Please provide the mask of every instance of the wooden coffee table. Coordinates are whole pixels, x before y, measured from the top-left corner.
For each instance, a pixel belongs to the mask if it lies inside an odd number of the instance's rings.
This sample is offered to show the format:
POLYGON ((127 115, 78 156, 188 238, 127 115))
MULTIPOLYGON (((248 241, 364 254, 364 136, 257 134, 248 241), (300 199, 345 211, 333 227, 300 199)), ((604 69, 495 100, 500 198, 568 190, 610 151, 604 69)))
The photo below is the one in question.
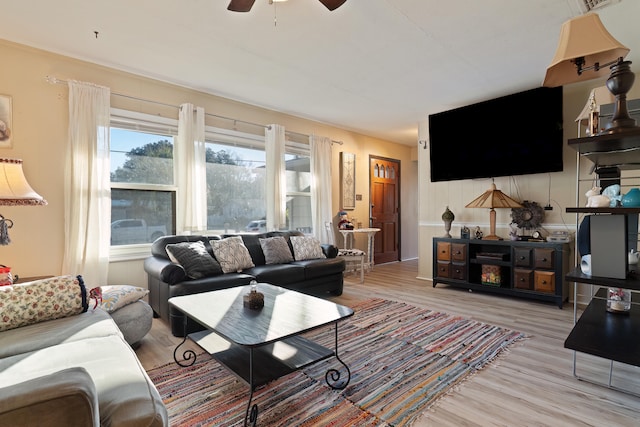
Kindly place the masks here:
POLYGON ((195 363, 196 353, 188 349, 178 358, 178 349, 189 338, 210 354, 216 360, 247 383, 250 389, 244 424, 257 422, 258 405, 251 405, 254 390, 259 386, 311 364, 334 356, 343 365, 347 377, 341 380, 342 374, 336 369, 329 369, 325 375, 326 384, 335 389, 343 389, 349 383, 351 374, 347 365, 338 356, 338 322, 354 314, 353 309, 323 299, 264 283, 259 283, 257 289, 264 294, 264 307, 256 311, 243 306, 243 295, 250 291, 250 286, 245 286, 170 298, 169 303, 185 314, 185 339, 174 349, 174 359, 180 366, 189 366, 195 363), (299 335, 330 324, 335 324, 335 349, 327 348, 299 335), (186 335, 187 317, 203 325, 206 330, 186 335))

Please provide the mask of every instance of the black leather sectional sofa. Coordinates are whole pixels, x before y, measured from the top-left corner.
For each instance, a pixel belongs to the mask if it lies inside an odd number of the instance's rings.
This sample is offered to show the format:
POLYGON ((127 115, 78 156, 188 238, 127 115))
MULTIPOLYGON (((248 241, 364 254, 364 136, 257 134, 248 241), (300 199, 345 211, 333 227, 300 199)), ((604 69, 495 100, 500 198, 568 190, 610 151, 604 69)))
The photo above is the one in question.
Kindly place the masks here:
MULTIPOLYGON (((259 239, 283 235, 293 253, 290 237, 303 234, 296 231, 286 231, 257 234, 229 234, 221 236, 188 235, 166 236, 159 238, 152 244, 150 257, 144 260, 144 268, 148 276, 149 301, 155 315, 168 323, 174 336, 184 336, 184 317, 182 313, 169 305, 168 301, 171 297, 205 292, 249 284, 254 279, 262 283, 267 283, 317 296, 341 295, 343 290, 343 275, 345 268, 345 261, 337 256, 338 250, 335 245, 321 244, 322 250, 326 258, 302 260, 281 264, 267 264, 259 239), (182 242, 202 241, 209 253, 213 256, 213 250, 209 242, 231 236, 241 236, 244 244, 248 250, 255 266, 238 272, 222 273, 196 279, 188 277, 184 268, 179 264, 172 262, 166 250, 166 245, 182 242)), ((187 333, 203 329, 202 326, 188 319, 187 333)))

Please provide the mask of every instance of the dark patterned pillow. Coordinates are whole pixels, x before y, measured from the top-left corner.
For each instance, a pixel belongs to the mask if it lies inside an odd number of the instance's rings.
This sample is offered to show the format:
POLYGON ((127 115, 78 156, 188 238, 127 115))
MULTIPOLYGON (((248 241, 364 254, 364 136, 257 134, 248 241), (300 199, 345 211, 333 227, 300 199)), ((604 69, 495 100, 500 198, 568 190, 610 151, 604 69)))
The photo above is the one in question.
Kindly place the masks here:
POLYGON ((294 253, 295 260, 304 260, 313 259, 326 258, 323 252, 319 242, 314 236, 291 236, 290 238, 294 253))
POLYGON ((260 238, 259 241, 266 260, 266 264, 281 264, 288 263, 293 261, 293 257, 287 242, 284 237, 280 236, 268 238, 260 238))
POLYGON ((202 241, 195 241, 193 242, 183 242, 172 244, 168 244, 165 248, 172 262, 180 264, 185 270, 187 276, 194 279, 221 274, 223 271, 220 265, 208 252, 202 241))
POLYGON ((214 255, 220 264, 224 273, 238 272, 244 269, 253 267, 255 266, 248 250, 240 236, 233 236, 220 240, 210 240, 210 243, 213 249, 214 255))

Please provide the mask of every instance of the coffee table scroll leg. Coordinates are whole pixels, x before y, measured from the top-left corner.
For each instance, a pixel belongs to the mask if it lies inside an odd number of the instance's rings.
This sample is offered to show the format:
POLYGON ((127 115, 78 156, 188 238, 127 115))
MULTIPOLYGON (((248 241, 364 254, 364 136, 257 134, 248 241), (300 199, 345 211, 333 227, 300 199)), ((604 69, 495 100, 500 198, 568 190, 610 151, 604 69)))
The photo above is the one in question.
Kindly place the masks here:
POLYGON ((188 367, 194 364, 196 360, 196 354, 193 350, 189 349, 185 350, 182 355, 182 361, 177 358, 178 347, 179 348, 186 342, 187 338, 187 317, 185 314, 183 323, 184 329, 183 328, 184 334, 184 338, 182 342, 176 346, 173 354, 174 360, 179 366, 184 367, 188 367))
POLYGON ((246 410, 244 424, 245 427, 248 425, 248 421, 254 427, 256 426, 258 413, 258 408, 257 404, 251 405, 254 390, 253 377, 253 348, 250 348, 249 351, 250 355, 249 360, 249 380, 250 392, 249 399, 246 410))
POLYGON ((336 321, 335 326, 335 356, 338 361, 343 365, 346 370, 347 376, 345 380, 340 381, 341 375, 340 371, 336 369, 332 368, 327 371, 325 375, 325 379, 327 384, 333 389, 342 390, 347 386, 350 381, 351 374, 349 368, 346 363, 341 360, 338 353, 338 324, 336 321))

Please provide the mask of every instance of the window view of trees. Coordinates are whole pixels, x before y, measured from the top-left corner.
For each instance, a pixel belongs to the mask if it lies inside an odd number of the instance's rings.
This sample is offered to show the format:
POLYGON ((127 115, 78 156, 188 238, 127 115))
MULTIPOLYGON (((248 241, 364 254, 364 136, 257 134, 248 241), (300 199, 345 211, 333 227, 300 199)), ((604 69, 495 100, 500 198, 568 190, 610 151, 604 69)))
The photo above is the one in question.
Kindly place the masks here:
POLYGON ((222 232, 253 231, 249 225, 253 220, 266 220, 265 199, 265 151, 261 150, 230 146, 221 144, 207 143, 206 148, 207 203, 208 209, 207 215, 208 229, 222 232))
MULTIPOLYGON (((174 181, 174 135, 111 126, 111 157, 112 245, 124 245, 153 242, 158 236, 176 233, 176 187, 174 181)), ((207 229, 215 233, 254 231, 252 232, 266 232, 266 197, 265 190, 266 156, 263 147, 249 147, 250 144, 206 141, 207 229)), ((286 200, 287 228, 311 232, 310 181, 309 156, 301 154, 298 146, 297 154, 285 154, 287 191, 286 200)))

